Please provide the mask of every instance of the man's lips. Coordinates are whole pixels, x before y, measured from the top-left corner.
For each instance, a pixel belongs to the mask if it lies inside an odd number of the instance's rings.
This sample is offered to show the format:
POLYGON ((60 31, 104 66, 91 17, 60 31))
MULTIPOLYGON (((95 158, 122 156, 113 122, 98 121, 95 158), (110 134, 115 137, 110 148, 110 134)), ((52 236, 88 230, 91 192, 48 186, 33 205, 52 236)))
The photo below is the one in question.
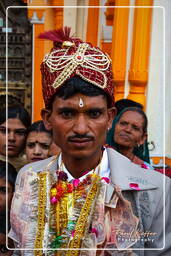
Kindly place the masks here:
POLYGON ((83 143, 87 142, 92 141, 92 138, 81 138, 83 139, 79 138, 75 138, 73 139, 69 139, 70 142, 79 143, 83 143))
POLYGON ((69 142, 70 143, 77 147, 85 147, 86 146, 93 141, 93 138, 71 138, 68 140, 69 142))
POLYGON ((8 150, 13 150, 17 147, 14 145, 9 145, 8 143, 8 150))

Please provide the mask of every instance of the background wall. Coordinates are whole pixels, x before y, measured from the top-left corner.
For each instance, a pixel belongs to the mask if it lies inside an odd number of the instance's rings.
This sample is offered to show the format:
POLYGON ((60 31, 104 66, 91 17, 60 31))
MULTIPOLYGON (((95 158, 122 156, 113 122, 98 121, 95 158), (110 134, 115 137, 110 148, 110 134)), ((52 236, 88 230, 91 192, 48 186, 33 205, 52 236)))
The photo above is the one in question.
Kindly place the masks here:
POLYGON ((154 0, 154 6, 161 6, 154 9, 153 15, 152 36, 151 46, 150 63, 150 68, 148 88, 147 95, 147 113, 149 120, 149 141, 153 141, 155 145, 155 149, 151 151, 151 155, 163 155, 164 149, 167 156, 171 157, 171 96, 171 73, 170 69, 171 61, 171 52, 170 48, 171 44, 171 28, 170 24, 171 10, 171 1, 167 0, 154 0))
POLYGON ((151 45, 150 55, 149 72, 149 78, 147 90, 147 114, 149 121, 149 126, 148 130, 149 134, 149 142, 154 143, 155 148, 151 151, 151 155, 162 156, 164 151, 164 103, 165 105, 164 98, 164 85, 165 87, 164 80, 164 31, 164 7, 158 7, 153 10, 152 28, 151 45))

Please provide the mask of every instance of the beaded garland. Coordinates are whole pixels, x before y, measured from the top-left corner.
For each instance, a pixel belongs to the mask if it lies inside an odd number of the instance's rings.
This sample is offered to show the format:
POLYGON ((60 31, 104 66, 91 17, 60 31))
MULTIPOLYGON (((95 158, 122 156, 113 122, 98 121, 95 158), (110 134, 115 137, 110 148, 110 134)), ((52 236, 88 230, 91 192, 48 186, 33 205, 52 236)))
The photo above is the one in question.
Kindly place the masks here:
POLYGON ((44 229, 45 225, 45 215, 46 197, 46 182, 47 172, 43 172, 38 174, 39 180, 39 188, 38 195, 39 193, 38 208, 38 224, 35 242, 35 249, 39 249, 34 251, 35 256, 40 256, 42 255, 42 251, 40 249, 43 248, 42 242, 43 238, 44 229))

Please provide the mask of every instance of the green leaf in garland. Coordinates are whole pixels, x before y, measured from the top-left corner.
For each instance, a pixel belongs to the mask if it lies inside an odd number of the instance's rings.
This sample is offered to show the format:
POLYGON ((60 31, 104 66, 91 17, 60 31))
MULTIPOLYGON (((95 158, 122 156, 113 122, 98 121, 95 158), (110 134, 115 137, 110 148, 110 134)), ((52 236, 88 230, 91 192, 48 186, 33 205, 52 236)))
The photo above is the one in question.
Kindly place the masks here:
POLYGON ((50 248, 60 248, 62 243, 63 243, 63 239, 62 236, 57 236, 52 242, 50 246, 52 247, 50 248))

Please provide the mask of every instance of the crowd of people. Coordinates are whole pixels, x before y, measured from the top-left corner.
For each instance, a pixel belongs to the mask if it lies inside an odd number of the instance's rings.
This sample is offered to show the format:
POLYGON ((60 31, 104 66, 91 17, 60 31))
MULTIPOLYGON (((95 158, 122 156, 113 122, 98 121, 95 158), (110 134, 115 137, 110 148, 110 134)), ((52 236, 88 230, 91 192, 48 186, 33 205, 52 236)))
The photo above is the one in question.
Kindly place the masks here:
POLYGON ((0 232, 0 250, 6 250, 7 255, 46 255, 49 251, 52 255, 71 256, 93 256, 97 255, 140 256, 169 256, 171 252, 171 225, 169 216, 170 208, 170 179, 165 177, 165 192, 163 186, 163 175, 155 171, 150 164, 148 146, 147 117, 141 104, 127 99, 119 100, 114 106, 113 83, 111 61, 104 52, 90 44, 69 36, 69 31, 66 27, 64 30, 41 34, 41 38, 51 39, 53 33, 54 46, 41 65, 43 92, 45 107, 41 112, 42 119, 31 124, 31 119, 28 113, 22 106, 14 105, 7 108, 7 117, 5 108, 0 114, 0 217, 3 224, 0 232), (4 243, 4 226, 9 231, 8 240, 8 246, 14 250, 8 250, 4 243), (165 193, 166 201, 162 198, 165 193))
MULTIPOLYGON (((8 250, 6 243, 6 230, 10 230, 10 213, 11 203, 13 195, 15 188, 15 184, 17 173, 22 167, 28 163, 42 160, 60 152, 59 148, 53 146, 52 137, 52 133, 46 129, 42 120, 35 122, 31 124, 31 118, 27 110, 23 106, 18 104, 13 104, 15 105, 11 105, 6 109, 5 107, 0 113, 0 255, 12 255, 12 251, 8 250), (7 115, 5 114, 7 109, 7 115)), ((9 237, 8 241, 9 247, 13 248, 14 246, 13 242, 9 237)))

